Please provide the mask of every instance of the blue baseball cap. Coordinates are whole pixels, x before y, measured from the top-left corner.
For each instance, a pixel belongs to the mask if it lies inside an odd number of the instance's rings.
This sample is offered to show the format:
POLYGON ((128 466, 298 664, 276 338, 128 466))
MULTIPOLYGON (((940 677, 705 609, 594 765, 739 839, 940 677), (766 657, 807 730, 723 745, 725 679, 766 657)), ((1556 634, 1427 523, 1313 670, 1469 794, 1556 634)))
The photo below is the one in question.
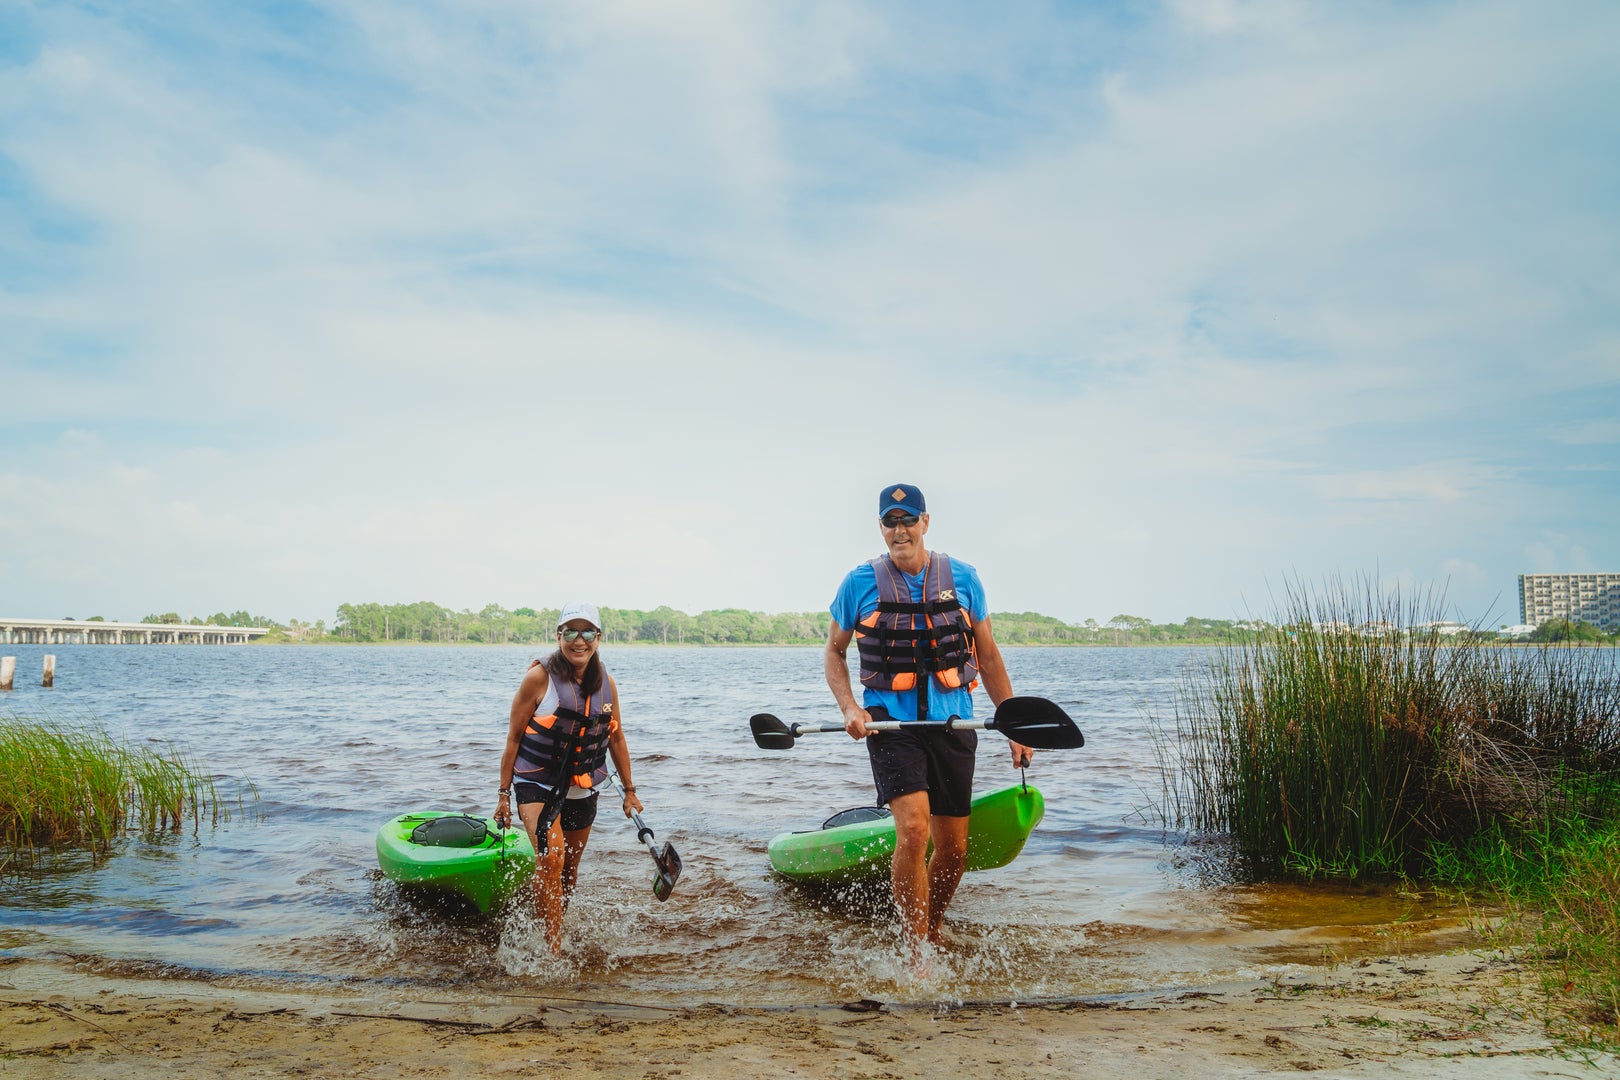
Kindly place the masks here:
POLYGON ((897 484, 884 489, 879 495, 879 518, 881 519, 894 510, 899 509, 911 514, 922 515, 926 509, 926 504, 920 489, 913 485, 903 484, 897 484))

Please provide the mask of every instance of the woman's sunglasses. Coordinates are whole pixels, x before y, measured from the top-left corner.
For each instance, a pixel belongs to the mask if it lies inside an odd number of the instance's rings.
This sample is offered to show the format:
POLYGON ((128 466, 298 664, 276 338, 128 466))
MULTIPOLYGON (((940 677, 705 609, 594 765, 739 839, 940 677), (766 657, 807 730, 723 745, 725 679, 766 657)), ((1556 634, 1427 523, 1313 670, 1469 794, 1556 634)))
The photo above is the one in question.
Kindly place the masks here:
POLYGON ((599 637, 601 632, 595 629, 581 630, 570 628, 560 629, 559 633, 563 640, 570 643, 581 639, 588 643, 593 642, 599 637))

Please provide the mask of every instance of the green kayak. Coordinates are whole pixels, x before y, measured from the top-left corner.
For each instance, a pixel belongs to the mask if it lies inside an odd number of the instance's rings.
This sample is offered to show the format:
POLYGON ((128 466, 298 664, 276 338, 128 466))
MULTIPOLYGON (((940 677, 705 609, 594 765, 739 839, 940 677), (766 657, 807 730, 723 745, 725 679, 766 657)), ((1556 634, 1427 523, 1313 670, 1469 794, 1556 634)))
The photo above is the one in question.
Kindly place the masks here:
POLYGON ((500 830, 493 819, 473 817, 448 811, 425 811, 398 816, 379 828, 376 838, 377 861, 388 879, 408 888, 460 899, 484 914, 508 901, 532 876, 537 857, 523 827, 500 830))
MULTIPOLYGON (((770 841, 768 851, 772 870, 797 882, 842 882, 888 876, 895 843, 895 828, 887 810, 869 806, 837 814, 817 830, 780 834, 770 841)), ((1020 784, 981 795, 972 800, 966 870, 983 870, 1007 865, 1020 853, 1031 831, 1044 815, 1044 799, 1038 789, 1020 784)))

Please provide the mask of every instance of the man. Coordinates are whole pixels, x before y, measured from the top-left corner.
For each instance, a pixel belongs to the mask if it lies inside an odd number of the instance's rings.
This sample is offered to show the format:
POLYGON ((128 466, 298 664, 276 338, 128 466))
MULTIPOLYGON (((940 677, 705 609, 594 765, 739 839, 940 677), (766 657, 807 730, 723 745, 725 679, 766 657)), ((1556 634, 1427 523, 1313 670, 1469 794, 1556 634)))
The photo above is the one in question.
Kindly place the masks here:
MULTIPOLYGON (((930 521, 923 495, 915 485, 893 484, 879 494, 879 525, 888 553, 854 569, 845 578, 831 606, 832 623, 824 653, 825 676, 853 739, 866 739, 879 805, 888 804, 898 832, 892 867, 892 892, 915 958, 925 942, 937 945, 944 913, 958 885, 965 863, 977 733, 930 728, 872 733, 866 725, 875 720, 940 720, 973 717, 972 689, 979 675, 995 705, 1012 696, 1010 681, 993 635, 982 585, 974 568, 942 553, 929 553, 924 544, 930 521), (847 661, 847 648, 853 638, 858 644, 863 700, 855 699, 847 661)), ((1013 766, 1027 766, 1033 755, 1029 748, 1010 742, 1013 766)))

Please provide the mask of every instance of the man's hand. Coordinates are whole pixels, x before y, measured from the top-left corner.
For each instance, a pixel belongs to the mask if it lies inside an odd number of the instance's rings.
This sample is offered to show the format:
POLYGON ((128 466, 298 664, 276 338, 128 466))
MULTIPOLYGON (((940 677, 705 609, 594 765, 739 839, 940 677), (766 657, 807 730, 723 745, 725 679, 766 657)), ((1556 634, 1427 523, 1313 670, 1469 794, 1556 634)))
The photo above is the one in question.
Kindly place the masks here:
POLYGON ((853 706, 844 711, 844 728, 851 737, 857 740, 867 737, 870 733, 867 726, 871 719, 869 713, 864 709, 857 706, 853 706))
POLYGON ((1034 751, 1030 748, 1009 739, 1009 745, 1012 757, 1012 763, 1015 768, 1026 768, 1032 763, 1034 751))

